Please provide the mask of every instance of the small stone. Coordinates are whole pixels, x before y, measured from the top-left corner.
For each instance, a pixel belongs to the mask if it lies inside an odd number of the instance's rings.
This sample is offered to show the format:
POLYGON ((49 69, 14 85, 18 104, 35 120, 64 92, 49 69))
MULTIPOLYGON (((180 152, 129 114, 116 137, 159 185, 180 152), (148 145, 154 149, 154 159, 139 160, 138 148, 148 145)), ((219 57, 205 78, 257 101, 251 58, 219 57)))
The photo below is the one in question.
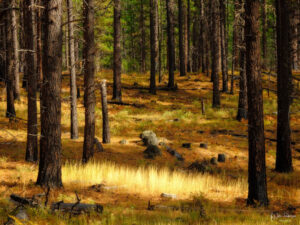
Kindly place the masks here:
POLYGON ((153 145, 149 145, 151 146, 148 146, 146 150, 142 153, 144 153, 144 157, 148 159, 154 159, 157 157, 155 156, 160 156, 161 154, 161 150, 157 147, 159 146, 153 145))
POLYGON ((180 120, 177 118, 176 118, 172 121, 177 122, 180 120))
POLYGON ((176 194, 173 194, 163 193, 162 192, 161 197, 175 199, 177 198, 176 194))
POLYGON ((218 163, 217 159, 218 158, 215 157, 211 158, 210 163, 213 165, 217 165, 218 163))
POLYGON ((225 162, 226 158, 226 155, 224 154, 218 154, 218 162, 225 162))
POLYGON ((202 134, 205 132, 202 130, 198 130, 197 133, 202 134))
POLYGON ((208 147, 207 143, 200 143, 200 148, 204 148, 207 149, 208 147))
POLYGON ((99 152, 104 152, 104 149, 102 145, 98 139, 96 138, 94 138, 94 144, 96 147, 96 151, 99 152))
POLYGON ((182 146, 184 148, 191 148, 191 143, 183 143, 182 146))
POLYGON ((127 140, 124 139, 119 142, 119 143, 123 145, 124 145, 128 144, 127 140))
POLYGON ((138 85, 138 83, 136 82, 134 82, 133 86, 137 87, 138 85))
POLYGON ((157 146, 159 143, 158 139, 156 135, 153 131, 149 130, 145 131, 140 134, 140 138, 141 138, 145 146, 149 146, 152 145, 157 146))

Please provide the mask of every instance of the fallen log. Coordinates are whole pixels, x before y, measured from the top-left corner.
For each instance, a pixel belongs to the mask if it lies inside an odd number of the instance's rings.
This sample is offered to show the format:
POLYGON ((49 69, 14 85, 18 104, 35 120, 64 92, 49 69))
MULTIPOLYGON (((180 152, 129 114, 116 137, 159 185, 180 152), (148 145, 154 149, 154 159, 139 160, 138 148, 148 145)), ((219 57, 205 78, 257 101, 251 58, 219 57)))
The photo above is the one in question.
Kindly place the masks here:
POLYGON ((103 206, 99 204, 86 204, 78 202, 76 203, 65 203, 62 201, 54 203, 51 206, 51 210, 53 211, 68 212, 72 214, 77 215, 84 213, 88 213, 89 212, 94 211, 98 213, 102 213, 103 211, 103 206))
POLYGON ((11 196, 10 194, 10 199, 14 202, 15 202, 21 205, 27 205, 33 207, 35 207, 39 205, 39 203, 36 199, 35 197, 37 196, 33 196, 32 198, 24 198, 20 196, 13 194, 11 196))

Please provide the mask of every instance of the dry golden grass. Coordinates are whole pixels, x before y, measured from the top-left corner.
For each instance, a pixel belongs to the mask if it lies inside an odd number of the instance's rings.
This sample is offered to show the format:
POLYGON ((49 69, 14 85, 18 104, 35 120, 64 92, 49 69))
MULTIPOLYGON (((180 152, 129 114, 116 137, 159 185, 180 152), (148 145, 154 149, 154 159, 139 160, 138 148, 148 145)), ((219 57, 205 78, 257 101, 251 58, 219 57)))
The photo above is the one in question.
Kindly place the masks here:
POLYGON ((109 185, 116 185, 122 190, 128 193, 136 193, 145 196, 158 196, 162 193, 168 193, 175 194, 180 198, 190 198, 193 196, 202 194, 202 195, 211 200, 233 201, 236 198, 244 198, 247 190, 247 182, 245 179, 229 180, 224 177, 205 174, 188 173, 180 171, 171 171, 166 168, 159 169, 153 166, 136 168, 125 166, 121 166, 111 162, 94 162, 87 163, 87 165, 68 163, 64 166, 62 172, 64 184, 68 186, 77 186, 86 187, 95 184, 99 184, 103 183, 109 185))

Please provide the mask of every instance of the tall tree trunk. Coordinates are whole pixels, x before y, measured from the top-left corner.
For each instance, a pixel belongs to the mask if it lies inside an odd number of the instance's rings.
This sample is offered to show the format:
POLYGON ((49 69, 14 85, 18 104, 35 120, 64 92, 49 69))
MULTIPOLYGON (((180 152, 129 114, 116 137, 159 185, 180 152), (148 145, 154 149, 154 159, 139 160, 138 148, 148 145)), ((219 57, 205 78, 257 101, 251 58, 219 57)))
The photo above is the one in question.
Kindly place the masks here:
POLYGON ((185 76, 186 74, 186 67, 185 62, 186 64, 186 57, 185 59, 186 54, 185 49, 186 51, 185 44, 185 32, 184 34, 185 28, 184 30, 185 23, 184 12, 185 8, 185 4, 184 1, 186 0, 178 0, 178 14, 179 32, 179 50, 180 68, 180 76, 185 76))
POLYGON ((162 46, 164 34, 163 29, 162 23, 163 19, 162 14, 163 5, 162 7, 163 2, 164 1, 160 0, 160 4, 161 5, 157 4, 157 8, 158 24, 157 23, 158 27, 158 58, 159 56, 158 63, 158 67, 159 79, 159 83, 163 82, 162 81, 162 64, 163 66, 162 59, 163 59, 162 56, 163 46, 162 46))
POLYGON ((67 0, 68 22, 69 45, 70 73, 70 98, 71 106, 70 104, 71 110, 71 129, 70 131, 71 135, 71 139, 77 139, 78 137, 78 130, 77 109, 77 96, 76 75, 76 70, 75 51, 74 38, 74 34, 73 19, 74 21, 73 12, 73 4, 72 0, 67 0))
POLYGON ((121 69, 122 65, 121 58, 121 5, 120 0, 114 0, 114 61, 113 66, 114 64, 113 71, 114 74, 113 79, 114 77, 113 86, 113 100, 120 102, 122 101, 121 86, 121 69))
POLYGON ((149 88, 150 93, 155 94, 156 94, 156 79, 155 74, 156 76, 157 50, 158 46, 157 45, 157 35, 158 31, 157 24, 157 0, 150 0, 150 38, 151 58, 151 62, 150 81, 150 90, 149 88))
POLYGON ((174 68, 175 70, 175 49, 174 30, 174 5, 173 0, 166 0, 167 16, 167 26, 168 46, 168 57, 169 77, 168 86, 170 89, 174 89, 175 87, 174 68))
POLYGON ((226 41, 227 43, 226 35, 227 31, 226 30, 226 9, 225 0, 220 0, 220 26, 221 44, 221 55, 222 73, 222 84, 223 89, 222 90, 223 92, 227 92, 228 90, 228 80, 227 61, 227 46, 226 41))
POLYGON ((297 42, 298 42, 300 38, 298 37, 297 36, 297 25, 298 21, 297 14, 297 7, 296 0, 293 0, 289 1, 292 6, 290 9, 289 13, 290 17, 290 29, 291 43, 292 59, 291 57, 292 63, 292 69, 294 70, 298 70, 298 61, 297 46, 297 42))
POLYGON ((110 143, 110 134, 109 121, 108 112, 107 99, 107 95, 106 80, 103 80, 100 87, 101 89, 101 93, 102 111, 103 129, 102 135, 102 139, 103 143, 110 143))
POLYGON ((278 105, 277 130, 277 141, 276 162, 276 166, 275 170, 278 172, 289 172, 293 171, 292 163, 291 140, 290 117, 290 113, 291 95, 293 90, 292 81, 292 48, 291 44, 292 36, 291 38, 292 33, 289 29, 290 25, 289 12, 290 14, 289 8, 291 9, 293 6, 289 0, 276 0, 277 36, 277 83, 278 105))
POLYGON ((266 178, 265 151, 264 125, 263 110, 263 103, 260 61, 260 46, 259 23, 259 18, 260 0, 246 0, 245 9, 245 30, 246 52, 246 73, 247 79, 248 101, 248 123, 249 153, 248 176, 248 204, 252 205, 257 202, 261 205, 268 205, 267 187, 266 178))
POLYGON ((212 5, 212 71, 213 89, 213 101, 212 105, 214 109, 215 108, 220 107, 220 100, 219 81, 219 58, 220 60, 219 53, 219 21, 220 17, 219 10, 219 1, 217 0, 213 0, 212 5))
POLYGON ((145 73, 146 71, 146 42, 145 23, 144 8, 144 4, 143 0, 141 0, 140 3, 140 20, 141 38, 141 69, 141 73, 145 73))
POLYGON ((266 12, 266 0, 262 0, 261 13, 262 31, 262 49, 263 65, 263 69, 266 69, 267 59, 267 29, 266 12))
POLYGON ((16 10, 16 0, 11 0, 11 8, 12 6, 11 14, 12 26, 11 26, 13 38, 13 51, 14 63, 13 68, 14 78, 13 83, 14 81, 14 96, 15 100, 18 100, 20 97, 19 78, 19 50, 18 31, 17 19, 16 10))
POLYGON ((234 92, 234 74, 236 66, 237 58, 236 54, 237 52, 237 32, 238 20, 237 16, 238 12, 238 0, 234 0, 234 15, 233 28, 233 32, 232 49, 232 62, 231 75, 232 73, 231 79, 230 94, 233 94, 234 92))
POLYGON ((15 63, 13 39, 12 22, 12 11, 13 4, 12 6, 12 1, 5 1, 5 7, 10 9, 6 10, 5 17, 6 17, 6 21, 5 26, 6 32, 6 82, 7 102, 7 106, 6 117, 11 118, 15 117, 16 115, 15 110, 14 99, 14 85, 15 71, 15 67, 16 63, 15 63))
POLYGON ((27 135, 26 158, 25 156, 26 161, 35 162, 38 160, 38 141, 37 137, 38 133, 37 110, 37 94, 36 96, 37 88, 37 56, 36 52, 37 48, 37 39, 36 14, 35 7, 31 7, 34 5, 34 0, 24 0, 24 16, 23 18, 26 23, 24 23, 25 37, 25 49, 30 50, 25 53, 25 62, 26 64, 24 74, 25 72, 28 79, 28 116, 27 131, 27 135))
POLYGON ((39 170, 37 184, 41 186, 52 187, 62 187, 61 172, 61 83, 62 61, 62 12, 62 0, 49 0, 44 3, 45 10, 44 13, 43 25, 44 37, 43 60, 43 66, 44 72, 42 90, 41 125, 40 154, 39 170))
POLYGON ((84 27, 84 46, 83 55, 85 63, 84 66, 84 95, 85 117, 84 140, 82 161, 85 163, 89 161, 93 157, 94 153, 95 124, 95 85, 94 81, 95 67, 95 52, 94 29, 94 0, 87 0, 83 3, 84 27))
MULTIPOLYGON (((38 8, 37 9, 37 13, 36 11, 37 17, 36 15, 37 33, 37 71, 37 88, 40 89, 42 85, 43 75, 43 71, 42 66, 43 68, 42 61, 42 54, 43 56, 42 49, 42 23, 41 19, 42 15, 42 9, 38 8)), ((41 0, 36 0, 35 4, 41 4, 41 0)))
POLYGON ((189 72, 191 71, 191 58, 190 60, 191 55, 190 40, 190 31, 191 21, 190 23, 191 19, 191 11, 190 0, 187 0, 187 29, 186 27, 187 31, 187 68, 186 68, 188 73, 189 72))

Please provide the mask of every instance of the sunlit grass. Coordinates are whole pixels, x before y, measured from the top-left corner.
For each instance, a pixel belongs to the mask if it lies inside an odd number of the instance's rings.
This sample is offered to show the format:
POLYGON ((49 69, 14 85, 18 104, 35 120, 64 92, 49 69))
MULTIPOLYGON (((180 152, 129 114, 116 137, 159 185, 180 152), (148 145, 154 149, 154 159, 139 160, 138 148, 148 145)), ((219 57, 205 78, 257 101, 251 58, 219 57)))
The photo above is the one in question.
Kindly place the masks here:
POLYGON ((207 198, 219 200, 228 201, 238 197, 244 197, 247 189, 247 183, 244 178, 233 181, 220 177, 207 174, 203 174, 187 173, 179 171, 171 171, 166 168, 147 167, 133 168, 126 166, 117 165, 111 162, 105 162, 91 162, 86 165, 70 163, 66 163, 63 167, 63 181, 65 185, 72 185, 87 186, 104 183, 108 185, 116 185, 130 193, 136 193, 147 196, 152 195, 159 195, 162 193, 170 193, 178 195, 181 198, 188 198, 193 195, 203 193, 207 198))

